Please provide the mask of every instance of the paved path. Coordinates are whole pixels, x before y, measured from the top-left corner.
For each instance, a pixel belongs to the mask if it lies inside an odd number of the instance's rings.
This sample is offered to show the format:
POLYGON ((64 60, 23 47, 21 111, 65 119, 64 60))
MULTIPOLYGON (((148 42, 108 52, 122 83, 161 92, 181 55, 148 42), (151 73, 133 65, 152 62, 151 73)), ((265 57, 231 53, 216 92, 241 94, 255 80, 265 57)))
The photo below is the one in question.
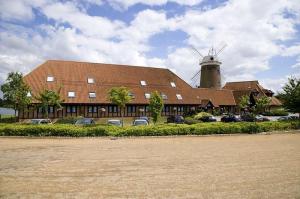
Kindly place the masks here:
POLYGON ((108 138, 54 139, 36 139, 0 138, 0 197, 5 198, 138 198, 232 198, 300 198, 300 133, 295 134, 250 135, 230 136, 151 138, 127 138, 112 140, 108 138))

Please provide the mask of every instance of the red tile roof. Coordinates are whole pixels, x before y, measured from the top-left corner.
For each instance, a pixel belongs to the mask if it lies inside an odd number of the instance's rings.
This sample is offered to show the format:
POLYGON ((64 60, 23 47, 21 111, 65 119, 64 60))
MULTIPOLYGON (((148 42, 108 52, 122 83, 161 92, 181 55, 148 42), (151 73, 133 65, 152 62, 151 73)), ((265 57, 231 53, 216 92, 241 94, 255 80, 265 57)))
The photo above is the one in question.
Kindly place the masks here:
POLYGON ((199 88, 194 88, 194 92, 196 96, 196 98, 203 101, 203 102, 206 100, 210 100, 215 107, 224 106, 235 106, 236 104, 233 94, 231 90, 223 89, 217 89, 199 88))
POLYGON ((110 103, 107 96, 109 89, 113 87, 125 86, 135 95, 135 99, 130 103, 135 104, 147 104, 149 100, 145 98, 145 93, 150 93, 156 90, 165 94, 168 99, 164 101, 167 104, 199 104, 199 99, 198 101, 192 92, 192 87, 168 69, 162 68, 145 67, 122 65, 95 63, 78 62, 70 61, 61 61, 51 60, 45 62, 30 73, 24 77, 25 82, 31 87, 33 96, 35 95, 43 89, 49 89, 56 90, 61 86, 61 96, 65 101, 65 103, 110 103), (67 95, 68 91, 73 91, 76 93, 76 97, 70 99, 67 95), (46 82, 47 76, 54 76, 54 82, 46 82), (87 84, 87 78, 94 78, 95 82, 94 84, 87 84), (96 98, 89 98, 89 92, 96 92, 96 98), (146 81, 147 86, 141 86, 140 81, 146 81), (182 100, 177 99, 176 94, 181 94, 182 100), (171 86, 171 82, 176 84, 175 88, 171 86))

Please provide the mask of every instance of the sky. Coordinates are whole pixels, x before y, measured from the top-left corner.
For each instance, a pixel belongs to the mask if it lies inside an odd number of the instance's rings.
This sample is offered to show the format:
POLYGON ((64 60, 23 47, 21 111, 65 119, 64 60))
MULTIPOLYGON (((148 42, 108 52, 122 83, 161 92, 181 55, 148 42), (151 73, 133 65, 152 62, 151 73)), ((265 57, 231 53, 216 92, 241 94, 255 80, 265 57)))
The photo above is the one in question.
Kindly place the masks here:
POLYGON ((26 74, 47 60, 68 60, 103 63, 121 64, 169 68, 186 81, 194 86, 195 82, 190 80, 196 72, 200 70, 199 62, 201 58, 191 47, 195 47, 201 54, 206 55, 211 47, 219 50, 226 44, 226 48, 217 56, 221 61, 222 83, 230 81, 237 81, 258 80, 263 86, 276 92, 280 90, 289 77, 300 77, 300 0, 198 0, 55 0, 0 0, 0 84, 4 82, 9 72, 16 71, 26 74))

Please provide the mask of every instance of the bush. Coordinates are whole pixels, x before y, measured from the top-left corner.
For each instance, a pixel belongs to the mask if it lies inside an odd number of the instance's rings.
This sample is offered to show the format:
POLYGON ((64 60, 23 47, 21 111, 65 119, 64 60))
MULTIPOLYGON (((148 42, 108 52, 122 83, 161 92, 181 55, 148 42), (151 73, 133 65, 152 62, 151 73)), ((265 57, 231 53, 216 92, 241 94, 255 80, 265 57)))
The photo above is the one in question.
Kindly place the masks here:
POLYGON ((192 117, 187 117, 184 119, 186 124, 196 124, 202 122, 199 120, 197 120, 192 117))
POLYGON ((247 133, 249 134, 269 131, 280 130, 300 129, 300 121, 296 121, 288 122, 284 121, 280 122, 276 121, 277 122, 269 122, 251 123, 247 122, 229 123, 223 123, 219 122, 213 123, 200 123, 188 125, 189 124, 166 124, 143 126, 134 126, 121 128, 117 127, 104 125, 86 126, 77 126, 66 124, 42 125, 9 124, 0 124, 0 135, 3 136, 64 136, 75 137, 94 136, 92 137, 101 136, 158 136, 181 135, 198 135, 221 134, 247 133))
POLYGON ((269 116, 287 116, 288 114, 288 112, 286 110, 282 109, 276 109, 274 110, 273 110, 269 112, 266 112, 262 115, 269 116))
POLYGON ((75 122, 79 119, 83 117, 66 117, 64 118, 60 118, 54 123, 61 124, 75 124, 75 122))
POLYGON ((202 112, 198 113, 198 114, 194 116, 194 120, 195 119, 199 120, 205 117, 208 117, 213 116, 209 113, 205 112, 202 112))

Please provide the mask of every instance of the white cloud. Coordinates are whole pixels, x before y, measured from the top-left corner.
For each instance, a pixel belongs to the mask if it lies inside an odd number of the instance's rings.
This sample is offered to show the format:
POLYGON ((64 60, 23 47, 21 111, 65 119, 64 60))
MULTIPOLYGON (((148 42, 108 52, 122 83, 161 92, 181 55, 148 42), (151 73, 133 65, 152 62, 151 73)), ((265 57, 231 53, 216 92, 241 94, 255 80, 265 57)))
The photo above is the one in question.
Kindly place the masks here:
MULTIPOLYGON (((255 79, 255 74, 270 69, 269 61, 272 57, 282 54, 286 56, 299 56, 299 44, 295 44, 290 48, 277 43, 287 41, 296 37, 296 30, 295 25, 300 23, 300 7, 293 1, 280 0, 275 3, 269 0, 262 0, 258 2, 247 0, 231 0, 216 8, 209 8, 198 10, 189 7, 183 15, 171 18, 167 18, 165 11, 160 11, 147 9, 139 12, 129 24, 121 21, 98 16, 90 16, 80 0, 75 0, 62 3, 54 0, 32 1, 27 0, 5 1, 1 0, 5 3, 6 9, 0 8, 1 17, 7 22, 2 22, 4 29, 0 34, 0 62, 1 66, 0 81, 4 80, 4 76, 8 71, 15 70, 27 72, 47 59, 64 59, 97 62, 116 63, 137 65, 166 66, 189 82, 192 75, 200 69, 198 56, 193 53, 188 47, 170 47, 166 57, 147 57, 147 53, 152 50, 150 40, 153 36, 166 31, 181 30, 188 35, 186 42, 187 46, 193 44, 205 55, 212 45, 218 48, 225 42, 229 45, 220 56, 222 63, 223 81, 251 80, 255 79), (41 14, 54 21, 54 25, 46 24, 35 26, 31 29, 21 25, 15 25, 9 20, 31 20, 35 18, 33 9, 38 9, 41 14), (295 18, 285 18, 287 10, 294 14, 295 18), (6 2, 18 2, 15 4, 10 4, 6 2), (19 4, 16 8, 8 9, 19 4)), ((123 8, 127 8, 137 3, 141 3, 149 5, 164 5, 168 0, 138 1, 140 0, 126 1, 113 0, 109 3, 114 3, 123 8)), ((201 2, 201 0, 179 1, 175 0, 178 4, 195 5, 201 2)), ((102 5, 103 0, 90 0, 84 3, 102 5)), ((264 84, 276 89, 275 83, 266 79, 264 84)), ((299 68, 298 62, 293 68, 299 68)))

